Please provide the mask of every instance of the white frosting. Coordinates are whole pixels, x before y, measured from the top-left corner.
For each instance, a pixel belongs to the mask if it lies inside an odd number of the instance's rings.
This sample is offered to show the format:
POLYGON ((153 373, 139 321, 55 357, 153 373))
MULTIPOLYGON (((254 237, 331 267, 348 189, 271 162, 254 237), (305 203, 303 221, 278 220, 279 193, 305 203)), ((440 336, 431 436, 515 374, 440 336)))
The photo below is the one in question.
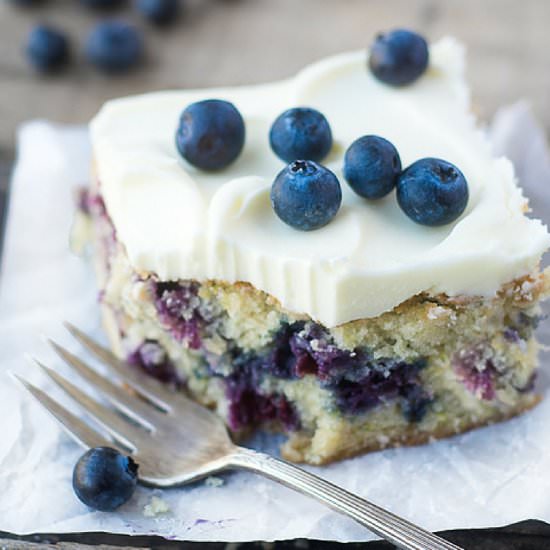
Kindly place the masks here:
POLYGON ((292 79, 274 84, 239 88, 162 92, 112 101, 106 104, 91 124, 97 174, 109 214, 133 266, 140 271, 154 272, 162 279, 217 279, 231 282, 246 281, 276 297, 284 307, 332 326, 360 318, 377 316, 420 292, 492 296, 502 284, 534 270, 550 242, 545 226, 524 216, 526 202, 517 186, 510 161, 492 157, 490 145, 469 112, 469 99, 463 76, 463 48, 448 38, 431 47, 429 71, 414 85, 396 89, 377 82, 367 70, 365 51, 340 55, 308 67, 292 79), (393 193, 382 200, 369 202, 352 193, 341 174, 344 150, 357 136, 378 134, 395 143, 405 166, 422 157, 439 157, 457 164, 469 182, 470 197, 467 209, 458 221, 442 228, 429 228, 414 224, 400 211, 393 193), (343 191, 343 205, 334 220, 322 229, 302 233, 285 225, 272 211, 269 198, 270 184, 283 165, 269 148, 268 131, 277 114, 293 106, 311 106, 320 110, 331 124, 336 146, 324 163, 339 176, 343 191), (243 153, 233 165, 217 173, 199 172, 178 156, 174 136, 181 111, 192 101, 216 97, 234 102, 246 121, 246 143, 243 153))

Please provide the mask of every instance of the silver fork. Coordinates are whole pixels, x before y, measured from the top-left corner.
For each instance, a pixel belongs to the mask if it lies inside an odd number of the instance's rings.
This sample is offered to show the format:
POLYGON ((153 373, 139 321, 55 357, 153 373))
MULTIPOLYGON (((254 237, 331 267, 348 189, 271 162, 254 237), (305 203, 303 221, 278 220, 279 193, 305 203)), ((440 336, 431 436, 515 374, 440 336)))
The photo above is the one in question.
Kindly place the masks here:
POLYGON ((260 474, 316 499, 335 510, 348 516, 398 547, 407 550, 461 550, 457 546, 327 481, 296 466, 268 455, 235 445, 231 440, 221 419, 214 413, 187 398, 180 392, 174 393, 155 380, 141 375, 74 326, 66 323, 67 328, 78 341, 108 367, 109 371, 120 383, 115 384, 74 355, 54 342, 50 342, 57 354, 116 409, 101 404, 57 372, 36 361, 46 374, 85 410, 87 414, 101 426, 110 437, 102 435, 38 388, 15 374, 23 385, 61 424, 69 434, 85 447, 110 446, 125 454, 130 453, 138 464, 140 481, 146 485, 166 488, 184 484, 224 470, 245 470, 260 474))

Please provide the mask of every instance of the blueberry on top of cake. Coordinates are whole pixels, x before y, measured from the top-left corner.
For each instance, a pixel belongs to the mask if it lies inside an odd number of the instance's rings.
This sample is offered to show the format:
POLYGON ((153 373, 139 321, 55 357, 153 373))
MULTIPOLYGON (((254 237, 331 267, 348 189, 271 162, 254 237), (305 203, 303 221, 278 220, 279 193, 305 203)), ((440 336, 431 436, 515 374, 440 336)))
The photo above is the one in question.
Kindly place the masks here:
POLYGON ((421 36, 399 32, 381 34, 370 50, 343 54, 320 61, 285 81, 258 86, 160 92, 109 101, 93 121, 94 180, 90 194, 104 316, 117 353, 166 382, 176 381, 198 400, 217 409, 237 435, 258 427, 276 427, 290 434, 283 453, 290 459, 319 463, 391 445, 419 443, 513 416, 538 402, 533 390, 537 345, 532 333, 539 317, 538 303, 547 291, 547 279, 537 266, 550 241, 545 225, 526 216, 527 205, 508 159, 494 157, 490 144, 469 111, 469 94, 464 79, 463 47, 450 37, 428 46, 421 36))

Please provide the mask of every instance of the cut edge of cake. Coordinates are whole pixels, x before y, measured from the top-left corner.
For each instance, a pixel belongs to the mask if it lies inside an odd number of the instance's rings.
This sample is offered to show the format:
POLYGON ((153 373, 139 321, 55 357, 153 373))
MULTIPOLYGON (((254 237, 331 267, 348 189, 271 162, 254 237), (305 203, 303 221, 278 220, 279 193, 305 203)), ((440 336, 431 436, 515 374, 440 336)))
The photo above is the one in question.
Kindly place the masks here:
POLYGON ((88 213, 92 214, 96 259, 104 326, 116 354, 131 365, 189 393, 194 399, 214 409, 223 417, 237 440, 245 438, 258 428, 285 432, 289 437, 280 450, 287 460, 319 464, 389 447, 417 445, 508 419, 534 407, 541 398, 534 390, 538 346, 533 332, 540 319, 539 301, 549 294, 550 280, 549 271, 529 275, 504 285, 494 298, 419 294, 376 318, 352 321, 333 328, 324 327, 303 314, 283 310, 276 299, 244 282, 233 284, 216 281, 161 282, 152 274, 134 272, 99 196, 90 195, 88 213), (180 315, 172 319, 174 300, 182 299, 180 315), (199 329, 192 325, 199 318, 199 329))

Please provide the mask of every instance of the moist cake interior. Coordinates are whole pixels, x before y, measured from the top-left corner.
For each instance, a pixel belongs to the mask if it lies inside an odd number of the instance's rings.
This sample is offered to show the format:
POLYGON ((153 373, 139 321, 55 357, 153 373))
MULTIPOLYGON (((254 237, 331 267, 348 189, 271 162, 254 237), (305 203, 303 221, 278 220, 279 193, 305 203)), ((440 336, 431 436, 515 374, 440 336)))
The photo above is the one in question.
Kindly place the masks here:
POLYGON ((106 327, 115 351, 134 368, 190 394, 200 402, 217 410, 237 438, 243 438, 257 428, 282 431, 289 436, 281 451, 288 460, 318 464, 390 446, 418 444, 507 418, 535 405, 539 399, 534 390, 538 346, 532 334, 541 318, 537 299, 548 290, 544 275, 526 277, 504 286, 494 299, 418 295, 379 317, 354 321, 330 329, 304 315, 296 315, 280 307, 277 300, 245 283, 234 284, 212 281, 160 281, 153 276, 137 274, 129 263, 100 196, 86 192, 82 195, 83 215, 92 220, 97 270, 101 287, 100 298, 106 327))

